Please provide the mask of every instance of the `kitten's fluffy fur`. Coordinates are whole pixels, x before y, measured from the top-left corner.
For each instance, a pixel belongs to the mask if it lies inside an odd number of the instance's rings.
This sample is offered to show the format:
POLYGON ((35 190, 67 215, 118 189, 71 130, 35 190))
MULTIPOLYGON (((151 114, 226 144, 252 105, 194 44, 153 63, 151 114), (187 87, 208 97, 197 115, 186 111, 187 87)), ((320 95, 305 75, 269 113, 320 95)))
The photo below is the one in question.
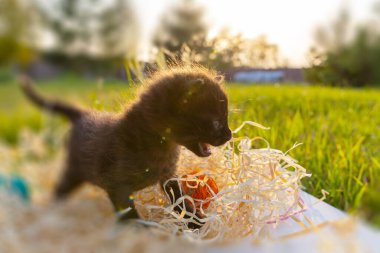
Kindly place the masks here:
MULTIPOLYGON (((231 138, 231 132, 227 124, 228 104, 226 95, 221 84, 222 80, 213 73, 202 68, 183 68, 160 72, 147 81, 140 96, 123 114, 115 114, 90 110, 84 110, 68 104, 44 99, 34 91, 27 78, 22 79, 22 87, 27 96, 36 104, 48 110, 59 113, 69 118, 72 123, 72 128, 68 145, 68 157, 66 167, 55 192, 56 198, 64 198, 74 189, 84 182, 90 182, 104 189, 108 194, 116 210, 120 210, 131 206, 132 210, 125 215, 122 219, 139 218, 129 197, 133 192, 154 184, 158 182, 162 184, 168 179, 175 176, 176 164, 179 152, 179 145, 183 145, 199 156, 206 156, 210 155, 208 144, 215 146, 222 145, 231 138)), ((180 197, 179 186, 171 184, 166 186, 173 189, 176 198, 180 197)), ((195 227, 201 223, 196 222, 195 227)))

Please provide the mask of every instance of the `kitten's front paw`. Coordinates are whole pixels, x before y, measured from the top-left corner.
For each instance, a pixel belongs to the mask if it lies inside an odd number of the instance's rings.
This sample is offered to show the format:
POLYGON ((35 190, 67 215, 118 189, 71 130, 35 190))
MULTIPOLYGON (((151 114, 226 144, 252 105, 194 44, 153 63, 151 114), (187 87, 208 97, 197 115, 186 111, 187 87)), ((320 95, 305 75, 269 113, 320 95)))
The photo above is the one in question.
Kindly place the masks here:
MULTIPOLYGON (((192 218, 194 219, 194 222, 190 222, 187 224, 188 228, 193 230, 198 229, 199 229, 206 223, 199 220, 205 218, 205 216, 200 214, 199 212, 196 212, 196 218, 192 218)), ((191 217, 186 217, 189 218, 191 217)))
MULTIPOLYGON (((199 212, 195 212, 195 217, 193 217, 193 221, 188 222, 187 227, 194 230, 197 229, 199 229, 206 223, 199 220, 205 218, 206 217, 199 212)), ((189 213, 193 213, 194 211, 194 207, 190 204, 185 202, 185 206, 181 205, 174 207, 175 213, 176 211, 179 215, 183 211, 183 207, 189 213)), ((189 219, 192 217, 186 214, 184 216, 185 219, 189 219)))
POLYGON ((197 223, 193 222, 189 222, 187 225, 189 229, 196 230, 194 229, 199 229, 206 223, 200 222, 202 221, 197 221, 197 223), (199 223, 201 224, 198 224, 199 223))

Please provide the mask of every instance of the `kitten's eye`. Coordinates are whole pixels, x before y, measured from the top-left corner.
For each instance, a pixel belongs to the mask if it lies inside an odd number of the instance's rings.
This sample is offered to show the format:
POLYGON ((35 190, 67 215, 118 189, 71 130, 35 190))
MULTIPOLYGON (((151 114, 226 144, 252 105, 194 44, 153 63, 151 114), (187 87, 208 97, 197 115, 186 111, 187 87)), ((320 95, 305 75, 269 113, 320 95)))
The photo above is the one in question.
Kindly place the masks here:
POLYGON ((222 128, 222 125, 220 121, 216 120, 215 120, 213 121, 212 122, 213 128, 216 130, 218 130, 222 128))

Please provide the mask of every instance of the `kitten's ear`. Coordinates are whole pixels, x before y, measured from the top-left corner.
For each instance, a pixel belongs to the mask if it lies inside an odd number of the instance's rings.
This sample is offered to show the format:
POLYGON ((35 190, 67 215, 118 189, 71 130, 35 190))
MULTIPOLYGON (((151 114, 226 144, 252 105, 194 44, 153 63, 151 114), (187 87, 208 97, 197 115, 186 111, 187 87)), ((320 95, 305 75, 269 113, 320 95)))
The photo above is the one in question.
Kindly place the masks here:
POLYGON ((224 76, 222 75, 219 75, 215 76, 214 80, 219 83, 222 83, 224 80, 224 76))

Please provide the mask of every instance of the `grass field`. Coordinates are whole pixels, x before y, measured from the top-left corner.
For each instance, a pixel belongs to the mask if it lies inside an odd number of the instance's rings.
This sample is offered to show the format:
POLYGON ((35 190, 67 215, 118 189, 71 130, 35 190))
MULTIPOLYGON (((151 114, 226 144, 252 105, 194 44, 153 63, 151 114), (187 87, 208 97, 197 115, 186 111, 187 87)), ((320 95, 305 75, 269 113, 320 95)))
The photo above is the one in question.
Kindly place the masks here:
MULTIPOLYGON (((230 100, 230 125, 233 130, 245 120, 252 120, 272 128, 266 131, 248 127, 240 133, 252 136, 259 135, 267 139, 273 148, 284 150, 290 149, 295 142, 304 144, 290 153, 314 176, 304 181, 306 191, 318 197, 323 188, 330 193, 327 202, 339 208, 365 216, 373 224, 380 227, 380 90, 346 90, 309 86, 267 86, 263 85, 247 86, 236 84, 228 84, 230 100)), ((46 94, 100 109, 120 111, 133 95, 135 89, 121 83, 114 82, 104 83, 82 80, 70 77, 66 77, 59 80, 41 84, 39 88, 46 94)), ((16 145, 20 129, 29 128, 38 131, 46 126, 46 117, 24 99, 14 81, 0 85, 0 138, 11 145, 16 145)), ((54 118, 48 122, 57 126, 67 124, 62 120, 54 118)))

